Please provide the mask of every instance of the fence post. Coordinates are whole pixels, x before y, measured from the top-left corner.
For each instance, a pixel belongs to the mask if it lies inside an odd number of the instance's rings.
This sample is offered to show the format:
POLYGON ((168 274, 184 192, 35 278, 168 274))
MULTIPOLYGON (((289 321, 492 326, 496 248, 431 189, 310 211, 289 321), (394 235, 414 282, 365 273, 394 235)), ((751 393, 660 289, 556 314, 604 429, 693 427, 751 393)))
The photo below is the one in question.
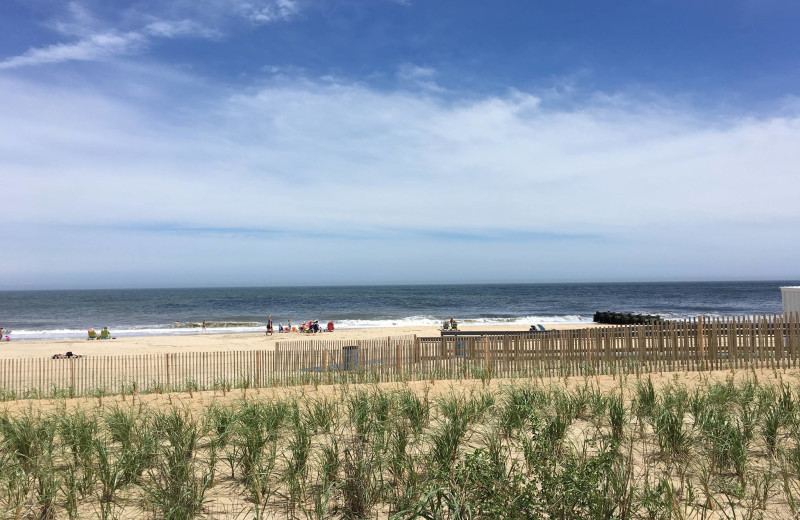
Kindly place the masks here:
POLYGON ((70 370, 70 396, 71 398, 75 397, 75 388, 74 365, 74 358, 69 358, 70 366, 69 364, 70 370))
POLYGON ((700 370, 702 371, 706 370, 705 342, 704 331, 704 316, 700 315, 697 322, 697 343, 698 353, 700 357, 700 370))
POLYGON ((798 339, 798 332, 800 332, 798 325, 800 322, 800 312, 793 313, 790 313, 789 318, 790 350, 791 367, 797 367, 798 363, 798 345, 800 345, 800 341, 798 339))
POLYGON ((489 363, 489 354, 488 341, 488 337, 484 336, 483 338, 484 358, 484 368, 487 372, 488 371, 489 363))
POLYGON ((397 342, 396 347, 396 362, 397 376, 402 378, 402 350, 400 342, 397 342))
POLYGON ((764 345, 766 341, 765 334, 764 334, 766 326, 766 315, 758 316, 758 335, 759 339, 758 343, 759 355, 759 366, 762 370, 768 363, 765 362, 766 355, 764 345))

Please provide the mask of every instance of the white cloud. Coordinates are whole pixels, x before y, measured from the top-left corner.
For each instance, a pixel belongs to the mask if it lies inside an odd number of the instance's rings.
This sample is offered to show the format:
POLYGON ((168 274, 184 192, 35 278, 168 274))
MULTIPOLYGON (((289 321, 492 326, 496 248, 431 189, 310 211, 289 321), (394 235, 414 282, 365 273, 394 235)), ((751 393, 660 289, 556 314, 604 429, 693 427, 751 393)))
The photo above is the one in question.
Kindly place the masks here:
POLYGON ((140 51, 147 44, 147 39, 142 34, 134 32, 127 33, 111 33, 97 34, 82 40, 73 43, 57 44, 41 48, 31 49, 21 55, 9 58, 0 63, 0 69, 10 69, 27 66, 73 61, 103 60, 115 56, 129 54, 140 51))
POLYGON ((167 38, 190 37, 197 37, 209 39, 219 38, 223 35, 220 31, 206 27, 196 21, 183 19, 177 21, 157 20, 146 25, 143 32, 154 37, 167 38))
MULTIPOLYGON (((457 258, 460 270, 506 268, 520 277, 526 265, 508 257, 528 260, 527 269, 617 273, 685 272, 724 259, 724 272, 735 274, 761 262, 763 272, 786 273, 800 251, 799 159, 800 119, 796 112, 769 118, 707 118, 688 109, 599 96, 573 109, 551 109, 536 96, 525 92, 458 100, 403 91, 385 92, 342 81, 322 82, 284 79, 259 89, 222 96, 211 90, 171 101, 180 118, 173 120, 149 106, 131 105, 89 88, 83 92, 0 79, 0 94, 6 107, 0 129, 0 171, 5 172, 0 219, 17 229, 35 229, 38 242, 78 225, 98 234, 110 234, 134 250, 159 244, 164 255, 214 254, 197 241, 225 244, 224 252, 202 261, 203 265, 227 265, 248 254, 278 269, 301 252, 320 267, 328 254, 364 266, 380 258, 399 269, 427 251, 436 270, 457 258), (502 244, 438 239, 450 232, 498 239, 502 244), (391 262, 369 248, 382 237, 393 243, 380 246, 398 258, 391 262), (286 253, 269 253, 275 242, 287 244, 286 253), (443 243, 451 244, 452 256, 436 253, 443 243), (198 232, 206 228, 225 228, 225 234, 198 232), (312 247, 327 235, 322 251, 312 247)), ((23 253, 8 260, 24 270, 23 253)), ((41 249, 20 244, 20 251, 41 249)))
POLYGON ((436 75, 436 71, 434 68, 415 65, 411 63, 403 63, 398 68, 398 76, 403 79, 412 80, 425 79, 429 79, 436 75))
MULTIPOLYGON (((219 101, 211 116, 198 112, 185 125, 174 128, 141 115, 131 119, 133 109, 113 120, 109 114, 126 108, 108 99, 102 104, 88 96, 61 103, 33 121, 24 121, 34 112, 19 115, 8 143, 23 139, 61 155, 65 169, 81 170, 88 180, 101 174, 125 185, 151 175, 156 186, 175 188, 189 199, 198 195, 194 182, 223 173, 257 189, 233 197, 230 204, 215 191, 216 204, 199 212, 208 219, 183 218, 182 213, 195 214, 194 204, 175 205, 148 216, 199 225, 253 226, 256 214, 283 225, 295 220, 334 220, 356 228, 373 225, 427 227, 435 219, 444 229, 465 222, 472 228, 502 228, 599 232, 609 226, 628 225, 630 215, 642 226, 717 214, 722 220, 800 216, 785 189, 775 194, 772 182, 795 183, 794 146, 799 130, 798 118, 732 120, 710 124, 646 107, 620 109, 602 105, 567 111, 550 111, 536 97, 519 92, 456 103, 399 92, 383 93, 358 85, 303 82, 286 83, 219 101), (293 196, 256 210, 239 202, 253 203, 271 185, 284 192, 302 191, 304 185, 319 185, 306 196, 319 213, 305 218, 306 210, 295 206, 293 196), (490 213, 438 215, 437 203, 443 189, 466 203, 484 203, 490 213), (339 209, 341 199, 354 209, 351 218, 339 209), (113 157, 125 158, 117 172, 106 172, 114 163, 113 157), (761 182, 742 191, 757 170, 761 182), (390 192, 401 196, 388 201, 373 194, 390 192), (57 130, 73 117, 77 119, 62 135, 57 130), (84 105, 81 118, 66 107, 84 105), (368 225, 359 214, 376 211, 368 225), (406 214, 409 202, 416 207, 413 215, 406 214), (735 201, 735 214, 728 210, 735 201)), ((137 198, 108 214, 141 220, 137 198)), ((45 96, 58 100, 64 94, 52 91, 45 96)))
POLYGON ((0 62, 0 69, 7 69, 72 61, 95 61, 142 52, 149 48, 154 39, 192 38, 217 39, 223 36, 225 26, 233 19, 242 19, 255 24, 263 24, 289 20, 298 14, 300 10, 296 0, 244 0, 230 1, 206 0, 199 2, 176 2, 172 4, 152 4, 146 1, 136 3, 122 12, 127 14, 121 18, 101 20, 92 12, 90 4, 74 1, 69 3, 63 17, 52 20, 47 24, 60 34, 78 38, 77 41, 30 49, 21 55, 9 57, 0 62))
POLYGON ((52 20, 49 24, 56 31, 64 35, 83 38, 91 36, 94 33, 104 30, 103 24, 95 17, 87 6, 75 1, 67 3, 67 12, 64 18, 52 20))
POLYGON ((196 37, 210 39, 219 38, 221 33, 190 20, 169 21, 159 20, 149 23, 140 30, 122 33, 112 32, 93 34, 76 42, 57 44, 41 48, 32 48, 23 54, 0 61, 0 69, 12 69, 22 67, 73 61, 100 61, 115 57, 139 53, 148 48, 154 38, 196 37))
POLYGON ((259 24, 269 23, 291 19, 299 13, 299 7, 296 1, 292 0, 263 0, 259 1, 242 1, 235 3, 240 14, 250 21, 259 24))
POLYGON ((447 90, 437 84, 433 79, 437 73, 434 68, 420 66, 410 63, 404 63, 399 66, 397 72, 398 78, 406 82, 424 90, 435 93, 443 93, 447 90))

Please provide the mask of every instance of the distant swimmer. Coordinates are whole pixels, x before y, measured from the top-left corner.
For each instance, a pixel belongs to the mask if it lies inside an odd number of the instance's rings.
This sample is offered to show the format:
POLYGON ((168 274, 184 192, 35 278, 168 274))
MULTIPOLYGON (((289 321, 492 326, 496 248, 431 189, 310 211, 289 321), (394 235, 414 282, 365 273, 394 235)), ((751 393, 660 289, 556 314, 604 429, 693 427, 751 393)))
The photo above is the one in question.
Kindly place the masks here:
POLYGON ((206 332, 206 323, 205 319, 202 323, 202 333, 205 334, 206 332))
POLYGON ((179 321, 175 321, 172 326, 176 328, 180 326, 180 322, 179 321))

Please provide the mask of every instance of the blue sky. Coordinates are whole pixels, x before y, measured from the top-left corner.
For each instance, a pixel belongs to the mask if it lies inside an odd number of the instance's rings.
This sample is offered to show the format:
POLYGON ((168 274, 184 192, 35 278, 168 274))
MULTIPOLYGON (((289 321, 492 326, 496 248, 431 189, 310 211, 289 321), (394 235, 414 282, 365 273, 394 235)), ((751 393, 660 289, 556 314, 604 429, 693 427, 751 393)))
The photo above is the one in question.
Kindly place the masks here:
POLYGON ((295 0, 92 1, 7 0, 0 5, 0 170, 2 176, 0 288, 143 287, 379 283, 772 279, 800 278, 800 3, 790 0, 491 2, 487 1, 295 0))

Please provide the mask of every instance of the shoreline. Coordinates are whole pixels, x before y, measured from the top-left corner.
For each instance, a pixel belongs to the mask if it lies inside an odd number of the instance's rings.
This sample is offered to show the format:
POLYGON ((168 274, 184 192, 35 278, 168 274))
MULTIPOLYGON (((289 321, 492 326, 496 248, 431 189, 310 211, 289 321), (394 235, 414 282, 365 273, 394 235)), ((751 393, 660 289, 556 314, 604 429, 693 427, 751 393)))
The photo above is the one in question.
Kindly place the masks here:
MULTIPOLYGON (((548 317, 517 318, 504 320, 490 319, 464 319, 459 321, 459 327, 478 328, 482 330, 497 327, 511 327, 515 329, 525 330, 533 324, 542 324, 552 326, 577 326, 593 323, 591 316, 552 316, 548 317)), ((120 326, 108 325, 109 330, 118 338, 176 336, 195 336, 202 333, 201 322, 181 322, 180 325, 162 326, 120 326)), ((81 328, 31 330, 27 328, 10 326, 8 331, 11 336, 11 341, 79 341, 87 338, 87 330, 92 327, 97 331, 102 330, 100 326, 81 328)), ((335 323, 337 332, 367 329, 430 328, 438 329, 444 320, 416 319, 408 318, 395 320, 343 320, 335 323)), ((212 335, 253 334, 265 333, 267 323, 224 321, 222 322, 207 322, 207 334, 212 335)), ((277 332, 279 326, 279 321, 274 319, 274 327, 277 332)), ((320 326, 324 331, 327 321, 321 321, 320 326)))
MULTIPOLYGON (((0 359, 42 358, 71 351, 76 355, 91 356, 111 356, 190 352, 273 350, 278 341, 352 341, 413 335, 425 337, 439 336, 441 330, 435 326, 407 326, 403 327, 384 327, 352 329, 338 329, 331 333, 323 332, 314 334, 294 333, 276 333, 267 337, 264 332, 236 333, 202 333, 174 335, 129 336, 108 340, 68 339, 41 339, 0 341, 0 359)), ((459 327, 464 332, 480 330, 528 332, 525 328, 516 325, 484 325, 459 327)), ((546 328, 555 330, 580 329, 599 326, 593 323, 542 323, 546 328)))

